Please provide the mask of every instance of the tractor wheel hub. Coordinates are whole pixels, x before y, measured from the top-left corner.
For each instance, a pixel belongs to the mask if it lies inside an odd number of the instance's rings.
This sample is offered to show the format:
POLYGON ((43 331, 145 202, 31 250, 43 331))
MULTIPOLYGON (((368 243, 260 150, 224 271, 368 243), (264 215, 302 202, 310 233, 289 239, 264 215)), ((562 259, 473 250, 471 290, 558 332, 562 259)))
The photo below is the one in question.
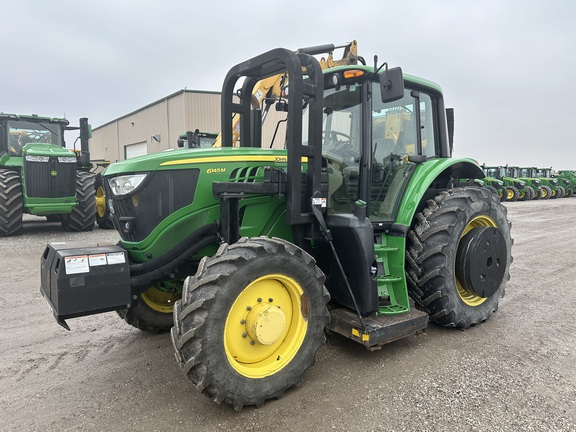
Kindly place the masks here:
POLYGON ((279 307, 268 304, 260 303, 252 308, 246 319, 246 329, 250 338, 264 345, 271 345, 277 342, 282 336, 286 328, 286 317, 284 313, 279 307))
POLYGON ((483 298, 487 298, 493 295, 499 288, 503 279, 507 262, 507 251, 506 242, 499 229, 492 227, 477 227, 468 232, 461 240, 459 244, 456 259, 456 276, 465 290, 483 298))

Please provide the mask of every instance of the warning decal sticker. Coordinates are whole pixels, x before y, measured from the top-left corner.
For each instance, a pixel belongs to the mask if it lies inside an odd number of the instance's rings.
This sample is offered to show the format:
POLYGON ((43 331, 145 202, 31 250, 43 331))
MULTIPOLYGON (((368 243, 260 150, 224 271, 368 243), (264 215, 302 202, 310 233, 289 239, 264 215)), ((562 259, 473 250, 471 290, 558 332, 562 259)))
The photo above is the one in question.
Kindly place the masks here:
POLYGON ((107 263, 106 254, 97 254, 93 255, 89 255, 89 265, 92 266, 99 266, 106 265, 107 263))
POLYGON ((80 256, 69 256, 64 258, 65 262, 66 274, 71 275, 69 274, 74 274, 85 273, 89 272, 89 263, 87 254, 80 256))
POLYGON ((122 252, 116 252, 112 253, 108 253, 107 256, 107 260, 109 265, 114 264, 122 264, 126 262, 124 253, 122 252))

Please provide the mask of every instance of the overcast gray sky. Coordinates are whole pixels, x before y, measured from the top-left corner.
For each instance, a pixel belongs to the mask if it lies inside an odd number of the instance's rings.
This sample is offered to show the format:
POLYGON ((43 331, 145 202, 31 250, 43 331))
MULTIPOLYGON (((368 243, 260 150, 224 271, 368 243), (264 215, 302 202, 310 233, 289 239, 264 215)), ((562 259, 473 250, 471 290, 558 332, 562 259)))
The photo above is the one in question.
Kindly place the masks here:
POLYGON ((572 128, 576 126, 576 110, 572 103, 576 96, 576 0, 488 0, 484 1, 432 0, 317 1, 311 0, 266 1, 102 0, 95 1, 53 0, 20 0, 3 3, 0 30, 3 58, 0 74, 0 111, 67 118, 74 124, 84 115, 96 127, 182 89, 220 91, 223 78, 231 66, 275 47, 296 48, 327 43, 341 44, 356 38, 360 54, 371 63, 374 53, 392 66, 401 66, 405 72, 435 81, 444 89, 447 106, 455 108, 455 156, 471 156, 481 163, 546 166, 562 169, 576 169, 576 145, 572 128))

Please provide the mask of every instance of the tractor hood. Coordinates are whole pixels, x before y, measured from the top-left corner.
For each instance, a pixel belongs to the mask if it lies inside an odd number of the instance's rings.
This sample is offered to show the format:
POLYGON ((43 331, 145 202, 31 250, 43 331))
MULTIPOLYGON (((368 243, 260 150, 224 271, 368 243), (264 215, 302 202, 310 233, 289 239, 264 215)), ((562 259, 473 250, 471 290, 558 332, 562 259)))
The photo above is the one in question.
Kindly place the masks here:
POLYGON ((43 156, 76 157, 75 153, 71 150, 60 146, 51 144, 34 143, 32 144, 26 144, 23 149, 23 154, 33 156, 43 156))
POLYGON ((132 158, 109 165, 104 174, 106 176, 116 175, 124 173, 148 172, 152 171, 168 169, 185 169, 198 164, 216 165, 226 162, 255 162, 286 163, 286 151, 261 148, 230 148, 222 147, 220 148, 170 150, 154 154, 132 158))

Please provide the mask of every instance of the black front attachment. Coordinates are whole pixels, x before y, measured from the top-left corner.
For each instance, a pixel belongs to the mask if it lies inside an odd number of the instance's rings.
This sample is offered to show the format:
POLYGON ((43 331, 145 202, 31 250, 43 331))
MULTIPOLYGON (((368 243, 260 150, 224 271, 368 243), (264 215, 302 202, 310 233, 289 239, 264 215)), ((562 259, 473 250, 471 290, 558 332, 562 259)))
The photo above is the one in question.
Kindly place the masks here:
POLYGON ((126 308, 130 306, 131 297, 130 271, 126 251, 117 245, 104 245, 84 243, 52 243, 47 245, 41 259, 41 293, 46 299, 58 323, 68 330, 70 330, 64 319, 90 315, 126 308))

